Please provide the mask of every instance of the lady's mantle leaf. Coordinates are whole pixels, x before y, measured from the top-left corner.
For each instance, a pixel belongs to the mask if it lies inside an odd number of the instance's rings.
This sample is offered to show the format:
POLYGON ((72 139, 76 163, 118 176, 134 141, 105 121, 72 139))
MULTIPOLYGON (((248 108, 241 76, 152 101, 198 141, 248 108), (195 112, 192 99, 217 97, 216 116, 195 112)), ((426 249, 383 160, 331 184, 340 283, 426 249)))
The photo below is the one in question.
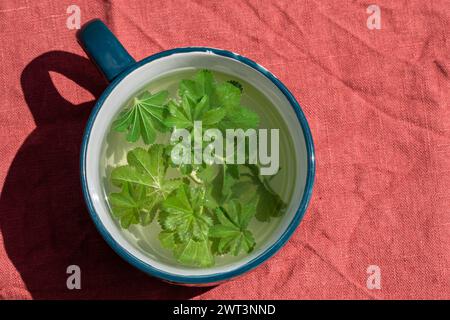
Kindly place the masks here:
POLYGON ((157 131, 163 131, 164 129, 163 123, 164 119, 165 103, 168 95, 168 91, 162 91, 152 95, 150 92, 146 91, 133 99, 131 107, 123 111, 113 123, 113 129, 120 132, 128 131, 127 140, 131 142, 136 142, 141 136, 145 144, 152 144, 155 140, 157 131))
POLYGON ((170 180, 165 178, 167 167, 167 162, 163 145, 154 145, 147 151, 141 148, 137 148, 130 151, 127 156, 128 165, 115 168, 111 174, 112 183, 123 189, 120 193, 114 193, 110 194, 110 200, 114 215, 120 219, 123 226, 126 228, 131 224, 136 223, 146 224, 151 222, 162 201, 174 190, 179 187, 182 183, 180 179, 170 180))
POLYGON ((109 199, 114 216, 119 220, 122 227, 127 228, 132 224, 139 224, 146 225, 152 222, 156 212, 155 207, 156 203, 155 198, 147 197, 146 194, 145 189, 139 186, 133 186, 127 183, 125 183, 120 193, 110 193, 109 199))
POLYGON ((175 236, 174 232, 167 231, 163 231, 158 235, 162 247, 169 250, 173 250, 175 247, 177 243, 176 244, 175 236))
POLYGON ((175 256, 179 262, 185 265, 190 265, 202 267, 208 267, 214 265, 214 258, 212 253, 210 249, 210 245, 208 240, 196 241, 191 239, 181 244, 177 245, 174 251, 175 256))
POLYGON ((188 187, 187 185, 183 185, 175 192, 170 195, 162 204, 162 211, 159 216, 159 221, 163 229, 159 236, 162 246, 167 249, 172 250, 175 257, 181 264, 194 266, 205 267, 210 266, 214 264, 214 259, 210 247, 210 243, 208 239, 208 232, 213 223, 212 219, 207 213, 203 205, 205 196, 205 190, 201 188, 188 187))
POLYGON ((240 104, 242 91, 234 85, 228 82, 224 82, 216 86, 215 90, 215 94, 213 98, 213 104, 217 107, 222 107, 227 108, 238 107, 240 104))
POLYGON ((182 80, 179 87, 179 96, 188 96, 192 101, 197 101, 205 95, 209 96, 213 95, 214 85, 215 87, 214 78, 211 71, 207 70, 202 70, 197 72, 193 80, 182 80))
POLYGON ((218 248, 218 252, 222 254, 230 252, 234 255, 238 255, 242 251, 249 253, 252 251, 255 245, 255 241, 251 232, 247 228, 248 224, 256 211, 257 198, 255 196, 251 201, 246 204, 242 204, 235 200, 230 201, 229 203, 221 208, 216 210, 217 217, 220 223, 215 225, 209 231, 210 238, 219 238, 218 248))
POLYGON ((165 120, 165 125, 170 128, 176 128, 193 129, 195 121, 201 121, 203 128, 211 127, 219 123, 226 115, 226 110, 223 108, 218 108, 210 109, 208 96, 204 96, 197 102, 196 100, 192 100, 189 96, 185 95, 179 104, 171 100, 168 105, 169 115, 165 120))
MULTIPOLYGON (((204 181, 207 187, 207 200, 214 200, 213 204, 214 203, 221 204, 228 202, 228 201, 232 195, 232 187, 239 181, 240 175, 240 169, 241 165, 233 164, 224 164, 220 165, 214 165, 217 169, 217 173, 211 178, 204 181)), ((198 176, 202 177, 203 172, 200 172, 198 176)))
POLYGON ((256 165, 249 164, 245 166, 250 169, 251 175, 249 181, 242 180, 232 188, 234 188, 233 193, 240 194, 241 201, 245 195, 250 196, 257 192, 260 196, 257 206, 257 210, 256 219, 263 222, 269 222, 272 217, 280 217, 284 212, 287 205, 275 191, 271 187, 266 177, 260 175, 258 166, 256 165))
POLYGON ((169 180, 164 178, 168 167, 166 157, 164 151, 164 146, 160 145, 152 145, 148 151, 138 147, 132 150, 127 154, 128 165, 115 168, 111 174, 111 179, 114 184, 120 187, 126 182, 148 188, 147 193, 148 196, 154 196, 164 198, 171 192, 182 184, 182 180, 169 180))
POLYGON ((259 116, 254 112, 246 108, 241 105, 242 86, 239 83, 239 86, 229 82, 227 82, 217 85, 213 99, 213 105, 226 110, 226 114, 218 126, 223 130, 230 129, 241 129, 246 130, 251 128, 256 129, 259 124, 259 116))
POLYGON ((192 239, 187 240, 186 242, 182 242, 178 240, 174 232, 166 231, 162 231, 159 235, 159 239, 161 243, 162 247, 167 249, 172 250, 175 257, 181 264, 190 266, 207 267, 214 265, 214 258, 210 248, 210 244, 208 240, 204 240, 196 241, 192 239))
POLYGON ((176 237, 182 242, 186 242, 191 239, 198 241, 206 240, 207 239, 209 227, 213 224, 211 217, 207 213, 204 207, 205 191, 203 188, 188 187, 187 185, 183 185, 175 192, 168 197, 162 204, 162 212, 159 217, 162 228, 166 231, 175 232, 176 237))

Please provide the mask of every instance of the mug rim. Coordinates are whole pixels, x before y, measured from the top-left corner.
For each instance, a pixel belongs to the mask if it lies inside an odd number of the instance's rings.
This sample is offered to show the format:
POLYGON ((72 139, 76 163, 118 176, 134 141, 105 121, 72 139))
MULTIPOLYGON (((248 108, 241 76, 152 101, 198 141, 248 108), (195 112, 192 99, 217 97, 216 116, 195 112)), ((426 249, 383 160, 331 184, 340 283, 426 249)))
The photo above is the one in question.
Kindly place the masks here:
POLYGON ((250 59, 227 50, 207 47, 181 47, 158 52, 133 64, 111 82, 96 102, 89 117, 83 136, 80 158, 80 170, 83 195, 91 217, 97 229, 108 244, 116 253, 131 265, 148 274, 170 282, 181 284, 204 284, 222 282, 245 273, 255 268, 270 258, 283 247, 293 234, 303 217, 305 213, 311 198, 315 174, 315 157, 313 140, 307 120, 298 102, 284 84, 267 69, 250 59), (307 157, 307 171, 304 191, 297 211, 287 227, 274 243, 252 260, 232 270, 206 275, 183 275, 166 272, 149 264, 133 255, 118 243, 106 228, 94 208, 87 184, 86 167, 87 150, 91 131, 100 109, 109 95, 124 78, 135 70, 150 62, 173 54, 188 53, 194 52, 209 52, 217 55, 236 60, 258 71, 272 82, 284 95, 293 109, 301 126, 305 141, 307 157))

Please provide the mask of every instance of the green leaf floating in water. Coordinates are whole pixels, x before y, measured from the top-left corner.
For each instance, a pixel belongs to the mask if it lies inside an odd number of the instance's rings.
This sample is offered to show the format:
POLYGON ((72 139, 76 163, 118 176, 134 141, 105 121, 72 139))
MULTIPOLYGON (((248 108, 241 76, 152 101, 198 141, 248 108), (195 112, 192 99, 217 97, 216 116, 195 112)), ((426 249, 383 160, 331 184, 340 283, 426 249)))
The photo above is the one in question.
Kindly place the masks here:
POLYGON ((236 256, 242 251, 248 253, 252 251, 255 245, 255 241, 253 235, 247 228, 251 218, 255 215, 256 211, 257 198, 255 196, 251 201, 245 204, 241 203, 236 200, 232 200, 221 208, 216 210, 216 213, 219 223, 210 228, 210 237, 220 239, 218 246, 218 251, 221 255, 228 252, 236 256))
POLYGON ((165 248, 173 250, 174 255, 180 263, 187 265, 208 266, 212 265, 214 261, 210 248, 210 242, 208 238, 209 229, 213 224, 213 220, 204 207, 205 192, 204 188, 194 187, 190 187, 183 185, 175 192, 170 195, 162 204, 162 211, 159 216, 159 221, 161 226, 164 231, 160 233, 159 237, 162 244, 165 248))
POLYGON ((214 265, 214 257, 211 251, 210 246, 210 242, 207 240, 196 241, 191 239, 181 244, 176 247, 174 251, 174 255, 181 264, 187 265, 203 267, 209 267, 214 265))
POLYGON ((115 217, 119 219, 122 227, 127 228, 132 224, 136 224, 140 223, 143 225, 150 223, 153 219, 155 215, 154 209, 156 204, 155 202, 155 198, 151 198, 147 197, 145 188, 127 183, 125 183, 121 191, 122 192, 110 194, 109 199, 115 217))
POLYGON ((118 193, 111 193, 109 198, 111 203, 113 212, 120 220, 123 227, 127 228, 132 224, 140 223, 145 225, 151 222, 162 201, 174 190, 179 187, 183 182, 179 179, 166 179, 167 164, 167 160, 164 154, 164 147, 161 145, 153 145, 147 150, 140 148, 133 149, 127 155, 128 165, 118 167, 113 170, 111 174, 111 180, 114 185, 122 188, 122 191, 118 193), (142 216, 144 212, 146 215, 142 216))
POLYGON ((211 250, 211 241, 207 240, 196 240, 190 239, 184 242, 177 240, 174 232, 166 231, 162 231, 159 235, 159 239, 163 247, 172 251, 174 255, 178 262, 184 265, 190 266, 209 267, 214 265, 214 258, 213 254, 211 250))
POLYGON ((239 128, 245 130, 252 128, 255 129, 259 126, 259 116, 252 111, 240 105, 242 93, 240 87, 236 84, 226 82, 216 86, 215 97, 213 101, 217 106, 226 110, 226 114, 218 126, 223 130, 231 128, 239 128))
POLYGON ((246 172, 241 179, 232 186, 232 198, 238 199, 244 203, 252 199, 255 194, 259 194, 259 199, 257 203, 256 213, 255 218, 262 222, 268 222, 272 219, 280 216, 285 212, 286 204, 281 198, 271 187, 266 178, 260 175, 258 166, 254 165, 245 165, 246 172))
POLYGON ((145 144, 150 144, 154 142, 156 137, 157 131, 163 131, 164 127, 163 123, 164 119, 165 105, 168 95, 168 91, 162 91, 152 95, 150 92, 146 91, 133 99, 131 107, 130 107, 123 111, 113 123, 113 129, 120 132, 126 131, 128 132, 126 137, 129 142, 136 142, 141 136, 145 144))
POLYGON ((207 127, 217 123, 225 116, 226 110, 211 107, 210 102, 212 96, 215 88, 215 83, 212 74, 209 70, 202 70, 197 73, 193 80, 182 80, 178 91, 181 98, 180 104, 172 100, 169 104, 169 115, 165 120, 166 127, 171 127, 191 129, 194 125, 194 121, 202 121, 203 126, 207 127))
POLYGON ((226 109, 220 108, 210 108, 209 100, 208 96, 201 97, 200 100, 192 100, 188 95, 184 95, 180 103, 177 103, 173 101, 169 102, 168 107, 169 115, 165 120, 165 126, 172 128, 178 128, 193 129, 195 121, 202 121, 202 126, 205 128, 211 127, 219 123, 226 115, 226 109))
POLYGON ((207 70, 201 70, 195 75, 193 80, 181 80, 179 87, 179 96, 188 96, 191 100, 198 101, 201 97, 206 96, 212 97, 215 85, 214 78, 211 71, 207 70))
POLYGON ((163 212, 160 215, 160 222, 163 229, 174 232, 180 241, 186 241, 190 239, 199 240, 207 240, 209 227, 213 224, 212 218, 207 213, 204 207, 205 189, 201 188, 190 187, 183 185, 165 200, 162 205, 163 212))

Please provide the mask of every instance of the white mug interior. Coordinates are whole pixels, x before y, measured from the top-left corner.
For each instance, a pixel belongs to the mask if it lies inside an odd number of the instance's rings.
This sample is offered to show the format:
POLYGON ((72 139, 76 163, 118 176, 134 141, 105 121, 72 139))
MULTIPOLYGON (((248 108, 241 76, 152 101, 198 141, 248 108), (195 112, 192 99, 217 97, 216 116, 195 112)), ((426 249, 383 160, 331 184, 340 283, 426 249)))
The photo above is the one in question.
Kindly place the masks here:
POLYGON ((176 53, 153 60, 137 68, 124 77, 105 98, 95 117, 87 137, 85 157, 85 175, 87 192, 98 219, 111 237, 127 254, 164 273, 179 276, 191 277, 206 276, 225 273, 239 268, 260 256, 276 243, 279 238, 286 230, 296 214, 305 191, 308 161, 306 142, 302 128, 293 107, 282 91, 269 79, 259 71, 235 59, 216 54, 212 52, 198 52, 176 53), (182 68, 208 69, 228 74, 241 79, 249 83, 265 95, 281 115, 293 142, 291 154, 297 165, 294 190, 284 215, 282 215, 276 229, 270 236, 268 240, 249 254, 226 265, 203 268, 192 268, 160 260, 142 250, 135 244, 125 237, 119 226, 112 216, 103 192, 101 172, 102 154, 101 149, 111 124, 117 114, 127 101, 147 84, 161 75, 182 68))

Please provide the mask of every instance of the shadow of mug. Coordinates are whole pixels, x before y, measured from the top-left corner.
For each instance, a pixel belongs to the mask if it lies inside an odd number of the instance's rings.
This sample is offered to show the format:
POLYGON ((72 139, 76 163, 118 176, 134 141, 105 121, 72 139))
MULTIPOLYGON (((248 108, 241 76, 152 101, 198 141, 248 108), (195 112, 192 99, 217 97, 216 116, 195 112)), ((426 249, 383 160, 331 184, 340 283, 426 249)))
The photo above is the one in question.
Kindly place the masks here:
POLYGON ((87 90, 97 99, 107 84, 89 60, 75 54, 59 51, 50 51, 32 60, 24 69, 21 76, 21 84, 25 99, 36 123, 36 128, 26 139, 18 151, 9 169, 0 198, 0 226, 7 254, 22 278, 32 297, 39 299, 90 299, 94 298, 109 299, 133 298, 164 299, 181 299, 190 298, 208 290, 207 288, 191 288, 174 286, 148 276, 127 264, 111 250, 100 236, 91 221, 83 200, 79 175, 79 154, 84 128, 94 101, 74 105, 59 94, 50 76, 51 71, 61 74, 87 90), (69 290, 66 285, 68 275, 66 271, 69 265, 78 265, 81 270, 81 290, 69 290))

